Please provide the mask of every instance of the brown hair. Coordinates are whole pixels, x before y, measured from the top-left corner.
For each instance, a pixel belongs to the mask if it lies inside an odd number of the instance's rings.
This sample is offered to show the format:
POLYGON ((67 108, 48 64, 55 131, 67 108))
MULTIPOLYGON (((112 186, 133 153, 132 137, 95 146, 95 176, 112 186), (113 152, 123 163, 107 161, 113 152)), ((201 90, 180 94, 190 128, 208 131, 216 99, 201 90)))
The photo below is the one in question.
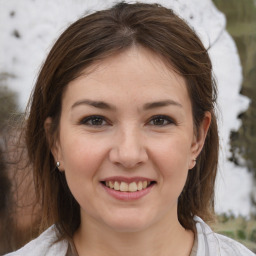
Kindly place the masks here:
POLYGON ((207 221, 213 217, 214 209, 214 188, 218 159, 218 137, 216 119, 214 111, 214 106, 216 99, 216 88, 212 74, 212 67, 207 51, 194 31, 181 19, 170 10, 157 4, 145 4, 141 3, 129 4, 121 2, 107 10, 99 11, 80 19, 71 25, 58 39, 49 54, 39 74, 31 99, 30 111, 27 122, 26 131, 26 140, 29 158, 33 166, 36 192, 42 204, 42 222, 45 227, 55 223, 62 238, 71 238, 80 223, 80 208, 69 189, 63 172, 57 171, 55 162, 50 150, 52 142, 48 143, 44 127, 44 123, 47 117, 52 117, 52 125, 50 130, 53 140, 58 136, 58 128, 61 111, 62 95, 67 85, 81 74, 83 70, 97 61, 127 49, 133 45, 139 45, 157 54, 177 72, 186 79, 187 87, 191 99, 195 130, 203 120, 206 110, 212 114, 212 120, 203 149, 197 160, 196 166, 190 171, 184 188, 179 198, 178 207, 178 217, 180 222, 186 229, 195 230, 193 216, 197 215, 207 221))

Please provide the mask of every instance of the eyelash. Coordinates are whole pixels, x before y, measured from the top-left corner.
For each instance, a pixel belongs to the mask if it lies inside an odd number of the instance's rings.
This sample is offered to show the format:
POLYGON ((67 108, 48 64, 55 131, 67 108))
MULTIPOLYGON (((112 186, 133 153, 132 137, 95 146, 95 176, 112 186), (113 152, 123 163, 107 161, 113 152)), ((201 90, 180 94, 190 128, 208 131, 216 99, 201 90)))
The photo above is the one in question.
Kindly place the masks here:
POLYGON ((151 117, 148 123, 149 124, 155 126, 159 126, 161 127, 172 124, 176 124, 174 120, 168 116, 164 115, 158 115, 151 117), (150 124, 150 122, 155 121, 157 120, 163 122, 162 124, 150 124))
POLYGON ((107 125, 109 123, 105 120, 107 119, 103 116, 97 115, 92 115, 94 116, 89 116, 82 119, 79 123, 85 125, 92 126, 96 127, 97 126, 99 127, 107 125), (105 124, 93 124, 94 121, 98 122, 99 121, 107 123, 105 124), (90 122, 92 123, 89 123, 90 122))
MULTIPOLYGON (((97 127, 97 126, 100 127, 110 124, 110 123, 104 116, 96 115, 92 115, 94 116, 89 116, 82 119, 79 123, 85 125, 97 127), (100 122, 100 124, 94 123, 92 122, 100 122), (101 124, 104 122, 105 122, 105 124, 101 124)), ((164 115, 156 115, 152 117, 151 117, 147 123, 148 124, 154 126, 163 127, 172 124, 176 124, 174 120, 168 116, 164 115), (155 121, 160 121, 160 124, 156 124, 155 121), (152 122, 154 123, 151 123, 152 122)))

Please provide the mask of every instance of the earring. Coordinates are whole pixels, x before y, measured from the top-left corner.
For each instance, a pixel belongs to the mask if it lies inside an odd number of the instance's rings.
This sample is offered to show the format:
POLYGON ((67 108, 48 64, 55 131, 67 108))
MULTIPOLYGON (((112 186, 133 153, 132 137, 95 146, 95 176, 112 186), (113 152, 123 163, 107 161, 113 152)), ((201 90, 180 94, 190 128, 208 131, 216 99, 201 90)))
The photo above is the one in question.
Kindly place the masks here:
POLYGON ((198 160, 195 158, 192 160, 195 162, 198 160))
POLYGON ((61 162, 57 161, 56 166, 58 169, 60 167, 60 163, 61 162))

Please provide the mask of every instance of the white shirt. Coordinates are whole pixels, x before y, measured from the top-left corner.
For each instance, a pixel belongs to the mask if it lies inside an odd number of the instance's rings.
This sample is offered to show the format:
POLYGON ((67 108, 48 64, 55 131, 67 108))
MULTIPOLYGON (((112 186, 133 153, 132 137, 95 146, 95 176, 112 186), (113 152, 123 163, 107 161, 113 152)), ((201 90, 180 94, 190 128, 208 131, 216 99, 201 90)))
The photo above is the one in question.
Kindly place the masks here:
MULTIPOLYGON (((193 249, 191 256, 244 256, 255 256, 255 254, 239 243, 231 239, 219 234, 213 232, 209 226, 199 217, 195 217, 194 219, 196 223, 197 235, 196 240, 197 244, 193 249)), ((17 251, 4 255, 7 256, 66 256, 69 244, 66 240, 58 242, 53 244, 56 239, 56 235, 55 226, 51 226, 37 238, 33 240, 17 251)))

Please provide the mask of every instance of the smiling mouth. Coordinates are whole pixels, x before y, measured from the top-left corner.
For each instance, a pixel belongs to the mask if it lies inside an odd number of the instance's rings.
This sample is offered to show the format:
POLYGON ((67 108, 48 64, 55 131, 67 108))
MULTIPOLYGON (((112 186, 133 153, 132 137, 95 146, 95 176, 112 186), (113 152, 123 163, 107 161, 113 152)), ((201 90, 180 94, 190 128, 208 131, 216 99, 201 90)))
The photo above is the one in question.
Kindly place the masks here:
POLYGON ((109 188, 117 191, 126 192, 134 192, 143 190, 151 186, 157 182, 153 181, 141 181, 128 183, 123 181, 102 181, 101 183, 105 186, 109 188))

